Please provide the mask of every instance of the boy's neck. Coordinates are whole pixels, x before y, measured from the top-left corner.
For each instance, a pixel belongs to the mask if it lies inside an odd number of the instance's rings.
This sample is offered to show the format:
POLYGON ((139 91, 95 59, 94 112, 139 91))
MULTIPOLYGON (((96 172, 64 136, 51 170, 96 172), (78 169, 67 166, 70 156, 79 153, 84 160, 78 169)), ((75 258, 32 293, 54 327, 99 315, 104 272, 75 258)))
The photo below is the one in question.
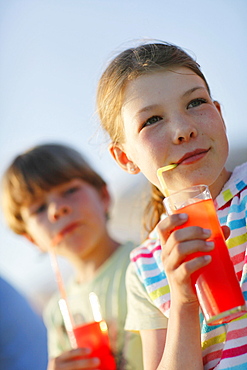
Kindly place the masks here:
POLYGON ((76 271, 76 281, 79 283, 84 283, 89 281, 93 279, 95 276, 98 270, 113 254, 118 248, 121 244, 111 239, 108 240, 107 247, 106 248, 106 244, 102 245, 101 246, 101 251, 103 247, 103 249, 104 253, 99 253, 97 257, 93 254, 87 258, 79 259, 72 261, 74 267, 76 271))

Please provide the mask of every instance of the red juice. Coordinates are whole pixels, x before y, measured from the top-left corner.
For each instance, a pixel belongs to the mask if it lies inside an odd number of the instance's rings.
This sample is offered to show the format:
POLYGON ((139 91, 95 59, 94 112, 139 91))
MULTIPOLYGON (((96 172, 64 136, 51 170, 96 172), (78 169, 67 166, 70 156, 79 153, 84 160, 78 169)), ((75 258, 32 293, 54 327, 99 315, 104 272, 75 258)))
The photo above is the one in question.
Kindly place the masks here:
POLYGON ((73 328, 74 335, 76 339, 77 347, 89 347, 93 350, 89 357, 98 357, 101 362, 99 369, 104 370, 116 370, 116 364, 113 356, 111 352, 108 334, 106 323, 103 321, 98 322, 93 322, 81 325, 73 328))
POLYGON ((178 228, 182 228, 190 226, 198 226, 212 230, 212 235, 208 240, 214 242, 215 246, 211 252, 203 253, 194 253, 187 259, 191 259, 197 256, 208 254, 212 256, 212 260, 209 264, 198 271, 192 274, 192 280, 195 285, 200 305, 208 324, 214 325, 226 323, 242 315, 244 310, 245 302, 240 286, 235 273, 220 225, 214 206, 213 199, 199 200, 194 203, 185 206, 172 213, 186 213, 189 217, 188 221, 178 228))

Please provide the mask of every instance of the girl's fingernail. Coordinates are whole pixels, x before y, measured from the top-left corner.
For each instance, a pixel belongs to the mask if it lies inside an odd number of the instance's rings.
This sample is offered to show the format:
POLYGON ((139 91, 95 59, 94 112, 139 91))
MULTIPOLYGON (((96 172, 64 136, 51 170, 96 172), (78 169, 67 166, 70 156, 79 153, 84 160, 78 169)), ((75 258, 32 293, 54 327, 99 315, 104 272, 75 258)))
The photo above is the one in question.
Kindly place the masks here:
POLYGON ((205 245, 206 243, 205 249, 210 250, 212 250, 214 247, 214 242, 210 241, 206 241, 205 245))
POLYGON ((185 213, 180 213, 179 216, 180 219, 184 219, 183 220, 188 218, 188 215, 185 213))
POLYGON ((211 261, 212 257, 210 255, 206 255, 204 256, 203 257, 205 262, 207 262, 211 261))
POLYGON ((100 359, 98 358, 92 358, 92 361, 94 365, 100 365, 100 359))
POLYGON ((211 235, 211 230, 207 229, 203 229, 203 233, 206 237, 210 237, 211 235))

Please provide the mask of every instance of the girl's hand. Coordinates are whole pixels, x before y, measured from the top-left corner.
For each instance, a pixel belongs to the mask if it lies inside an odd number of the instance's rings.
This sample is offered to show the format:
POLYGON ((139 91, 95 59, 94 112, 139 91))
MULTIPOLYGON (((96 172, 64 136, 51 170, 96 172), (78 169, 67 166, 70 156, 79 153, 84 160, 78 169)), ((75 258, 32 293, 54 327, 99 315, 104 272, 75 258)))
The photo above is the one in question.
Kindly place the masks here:
POLYGON ((159 223, 157 228, 160 236, 162 248, 162 261, 169 283, 172 296, 176 298, 176 302, 182 304, 187 303, 198 302, 195 290, 191 282, 191 274, 211 262, 211 256, 205 255, 186 260, 187 257, 196 252, 210 252, 214 247, 213 243, 205 241, 211 236, 211 231, 197 226, 192 226, 181 229, 173 230, 178 226, 184 224, 188 218, 187 214, 174 214, 166 218, 159 223))
POLYGON ((79 349, 75 349, 65 352, 59 356, 50 360, 48 366, 47 370, 71 370, 82 369, 86 370, 93 369, 98 369, 100 364, 100 360, 99 359, 94 357, 88 359, 88 355, 92 352, 89 348, 77 348, 79 349))

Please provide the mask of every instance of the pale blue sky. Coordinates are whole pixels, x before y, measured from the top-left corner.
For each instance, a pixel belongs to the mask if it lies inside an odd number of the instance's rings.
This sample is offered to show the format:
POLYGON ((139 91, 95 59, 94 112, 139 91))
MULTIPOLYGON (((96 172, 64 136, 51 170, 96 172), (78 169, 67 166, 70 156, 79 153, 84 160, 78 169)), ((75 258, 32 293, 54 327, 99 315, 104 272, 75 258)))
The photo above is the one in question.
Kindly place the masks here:
MULTIPOLYGON (((132 177, 123 173, 114 163, 107 152, 107 146, 102 137, 97 134, 98 123, 95 114, 95 94, 97 81, 107 61, 117 52, 136 43, 139 38, 159 39, 175 43, 194 53, 211 86, 213 97, 221 102, 232 152, 241 147, 242 158, 234 158, 235 162, 247 160, 246 86, 247 82, 247 0, 208 0, 201 2, 194 0, 152 0, 24 0, 0 0, 0 171, 0 175, 15 155, 29 147, 42 142, 61 141, 70 144, 83 151, 110 184, 114 193, 119 194, 133 182, 132 177)), ((42 285, 41 281, 47 268, 47 259, 40 259, 32 248, 8 231, 1 221, 0 232, 1 271, 20 287, 29 294, 42 285), (21 258, 24 267, 19 268, 21 258)))

